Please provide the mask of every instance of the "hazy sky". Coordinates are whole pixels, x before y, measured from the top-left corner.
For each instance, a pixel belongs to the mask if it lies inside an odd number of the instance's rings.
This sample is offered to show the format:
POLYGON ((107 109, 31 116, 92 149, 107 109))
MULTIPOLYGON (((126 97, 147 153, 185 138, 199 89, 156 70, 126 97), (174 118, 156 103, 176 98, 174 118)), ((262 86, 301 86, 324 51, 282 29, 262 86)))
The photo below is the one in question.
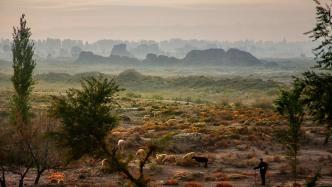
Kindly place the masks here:
POLYGON ((19 16, 23 13, 27 14, 28 23, 32 28, 33 38, 45 38, 50 37, 80 39, 90 41, 101 39, 123 39, 132 40, 149 39, 160 40, 172 38, 217 40, 230 40, 230 41, 247 39, 258 40, 280 40, 284 38, 288 40, 307 40, 303 33, 311 29, 314 23, 314 4, 312 0, 0 0, 0 37, 11 38, 12 26, 18 24, 19 16))

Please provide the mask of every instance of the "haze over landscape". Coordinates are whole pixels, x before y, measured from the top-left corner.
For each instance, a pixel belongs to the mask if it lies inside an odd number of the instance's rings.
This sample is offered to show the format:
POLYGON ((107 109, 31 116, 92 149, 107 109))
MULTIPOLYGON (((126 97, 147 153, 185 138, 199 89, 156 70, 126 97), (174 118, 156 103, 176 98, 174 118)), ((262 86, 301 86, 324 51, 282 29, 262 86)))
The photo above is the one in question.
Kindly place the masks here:
POLYGON ((255 187, 259 186, 278 187, 332 187, 332 0, 0 0, 0 187, 106 187, 255 187))
POLYGON ((245 40, 265 40, 279 41, 285 38, 290 41, 300 41, 307 40, 303 33, 309 31, 314 22, 314 9, 312 9, 312 1, 308 0, 193 0, 98 0, 91 1, 79 0, 54 0, 50 1, 38 0, 0 0, 0 37, 9 38, 11 28, 17 22, 17 18, 23 11, 30 19, 30 25, 34 29, 33 38, 37 39, 52 38, 62 38, 81 39, 85 41, 95 41, 100 39, 145 40, 164 40, 172 38, 230 41, 245 40))

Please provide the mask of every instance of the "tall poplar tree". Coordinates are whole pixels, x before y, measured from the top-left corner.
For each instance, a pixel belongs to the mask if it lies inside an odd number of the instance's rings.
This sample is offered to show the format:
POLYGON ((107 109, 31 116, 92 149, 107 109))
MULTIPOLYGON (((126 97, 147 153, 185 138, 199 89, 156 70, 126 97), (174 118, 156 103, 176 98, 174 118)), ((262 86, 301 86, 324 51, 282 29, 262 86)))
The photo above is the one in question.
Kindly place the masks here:
POLYGON ((14 93, 11 100, 12 104, 11 106, 12 118, 12 122, 19 127, 26 126, 29 122, 31 105, 30 107, 30 97, 31 93, 34 83, 32 76, 36 63, 33 58, 34 52, 34 43, 30 40, 31 34, 30 28, 26 26, 27 24, 24 13, 20 19, 20 23, 19 27, 14 28, 13 34, 12 55, 13 66, 14 73, 11 79, 14 89, 14 93))
POLYGON ((14 92, 11 98, 11 120, 16 130, 15 134, 13 136, 13 143, 14 147, 10 150, 11 154, 9 162, 14 173, 18 174, 20 178, 19 183, 19 187, 23 187, 25 178, 30 169, 33 165, 33 160, 30 153, 32 134, 32 126, 30 122, 31 116, 31 112, 30 99, 32 90, 34 83, 32 76, 36 63, 33 58, 34 54, 34 43, 30 40, 31 34, 29 26, 28 28, 24 13, 20 19, 20 25, 13 28, 12 58, 13 64, 13 75, 11 79, 13 84, 14 92))

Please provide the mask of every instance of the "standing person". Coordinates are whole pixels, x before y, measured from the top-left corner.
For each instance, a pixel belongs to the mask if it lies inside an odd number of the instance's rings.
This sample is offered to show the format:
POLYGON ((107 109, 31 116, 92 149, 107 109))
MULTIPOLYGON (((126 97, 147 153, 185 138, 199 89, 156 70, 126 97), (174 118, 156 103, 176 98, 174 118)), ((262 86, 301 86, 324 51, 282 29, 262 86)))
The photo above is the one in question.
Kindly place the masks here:
POLYGON ((253 169, 257 170, 258 168, 261 176, 261 181, 262 183, 260 184, 265 185, 265 178, 266 172, 268 168, 268 164, 266 162, 265 163, 261 157, 259 165, 253 169))

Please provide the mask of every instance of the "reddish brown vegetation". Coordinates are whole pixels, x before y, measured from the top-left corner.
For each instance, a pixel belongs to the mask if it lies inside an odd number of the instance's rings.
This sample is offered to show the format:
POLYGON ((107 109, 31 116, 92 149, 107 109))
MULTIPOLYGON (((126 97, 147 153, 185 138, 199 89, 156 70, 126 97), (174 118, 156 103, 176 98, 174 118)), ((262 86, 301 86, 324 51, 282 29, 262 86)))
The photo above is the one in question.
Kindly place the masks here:
POLYGON ((224 182, 220 182, 216 184, 216 187, 232 187, 232 185, 228 183, 224 182))
POLYGON ((60 172, 53 172, 55 173, 51 173, 47 178, 48 179, 50 183, 63 183, 65 178, 65 174, 60 172))
POLYGON ((168 180, 163 184, 166 185, 178 185, 178 181, 174 179, 170 179, 168 180))
POLYGON ((201 183, 197 182, 189 182, 185 184, 184 187, 203 187, 203 185, 201 183))

